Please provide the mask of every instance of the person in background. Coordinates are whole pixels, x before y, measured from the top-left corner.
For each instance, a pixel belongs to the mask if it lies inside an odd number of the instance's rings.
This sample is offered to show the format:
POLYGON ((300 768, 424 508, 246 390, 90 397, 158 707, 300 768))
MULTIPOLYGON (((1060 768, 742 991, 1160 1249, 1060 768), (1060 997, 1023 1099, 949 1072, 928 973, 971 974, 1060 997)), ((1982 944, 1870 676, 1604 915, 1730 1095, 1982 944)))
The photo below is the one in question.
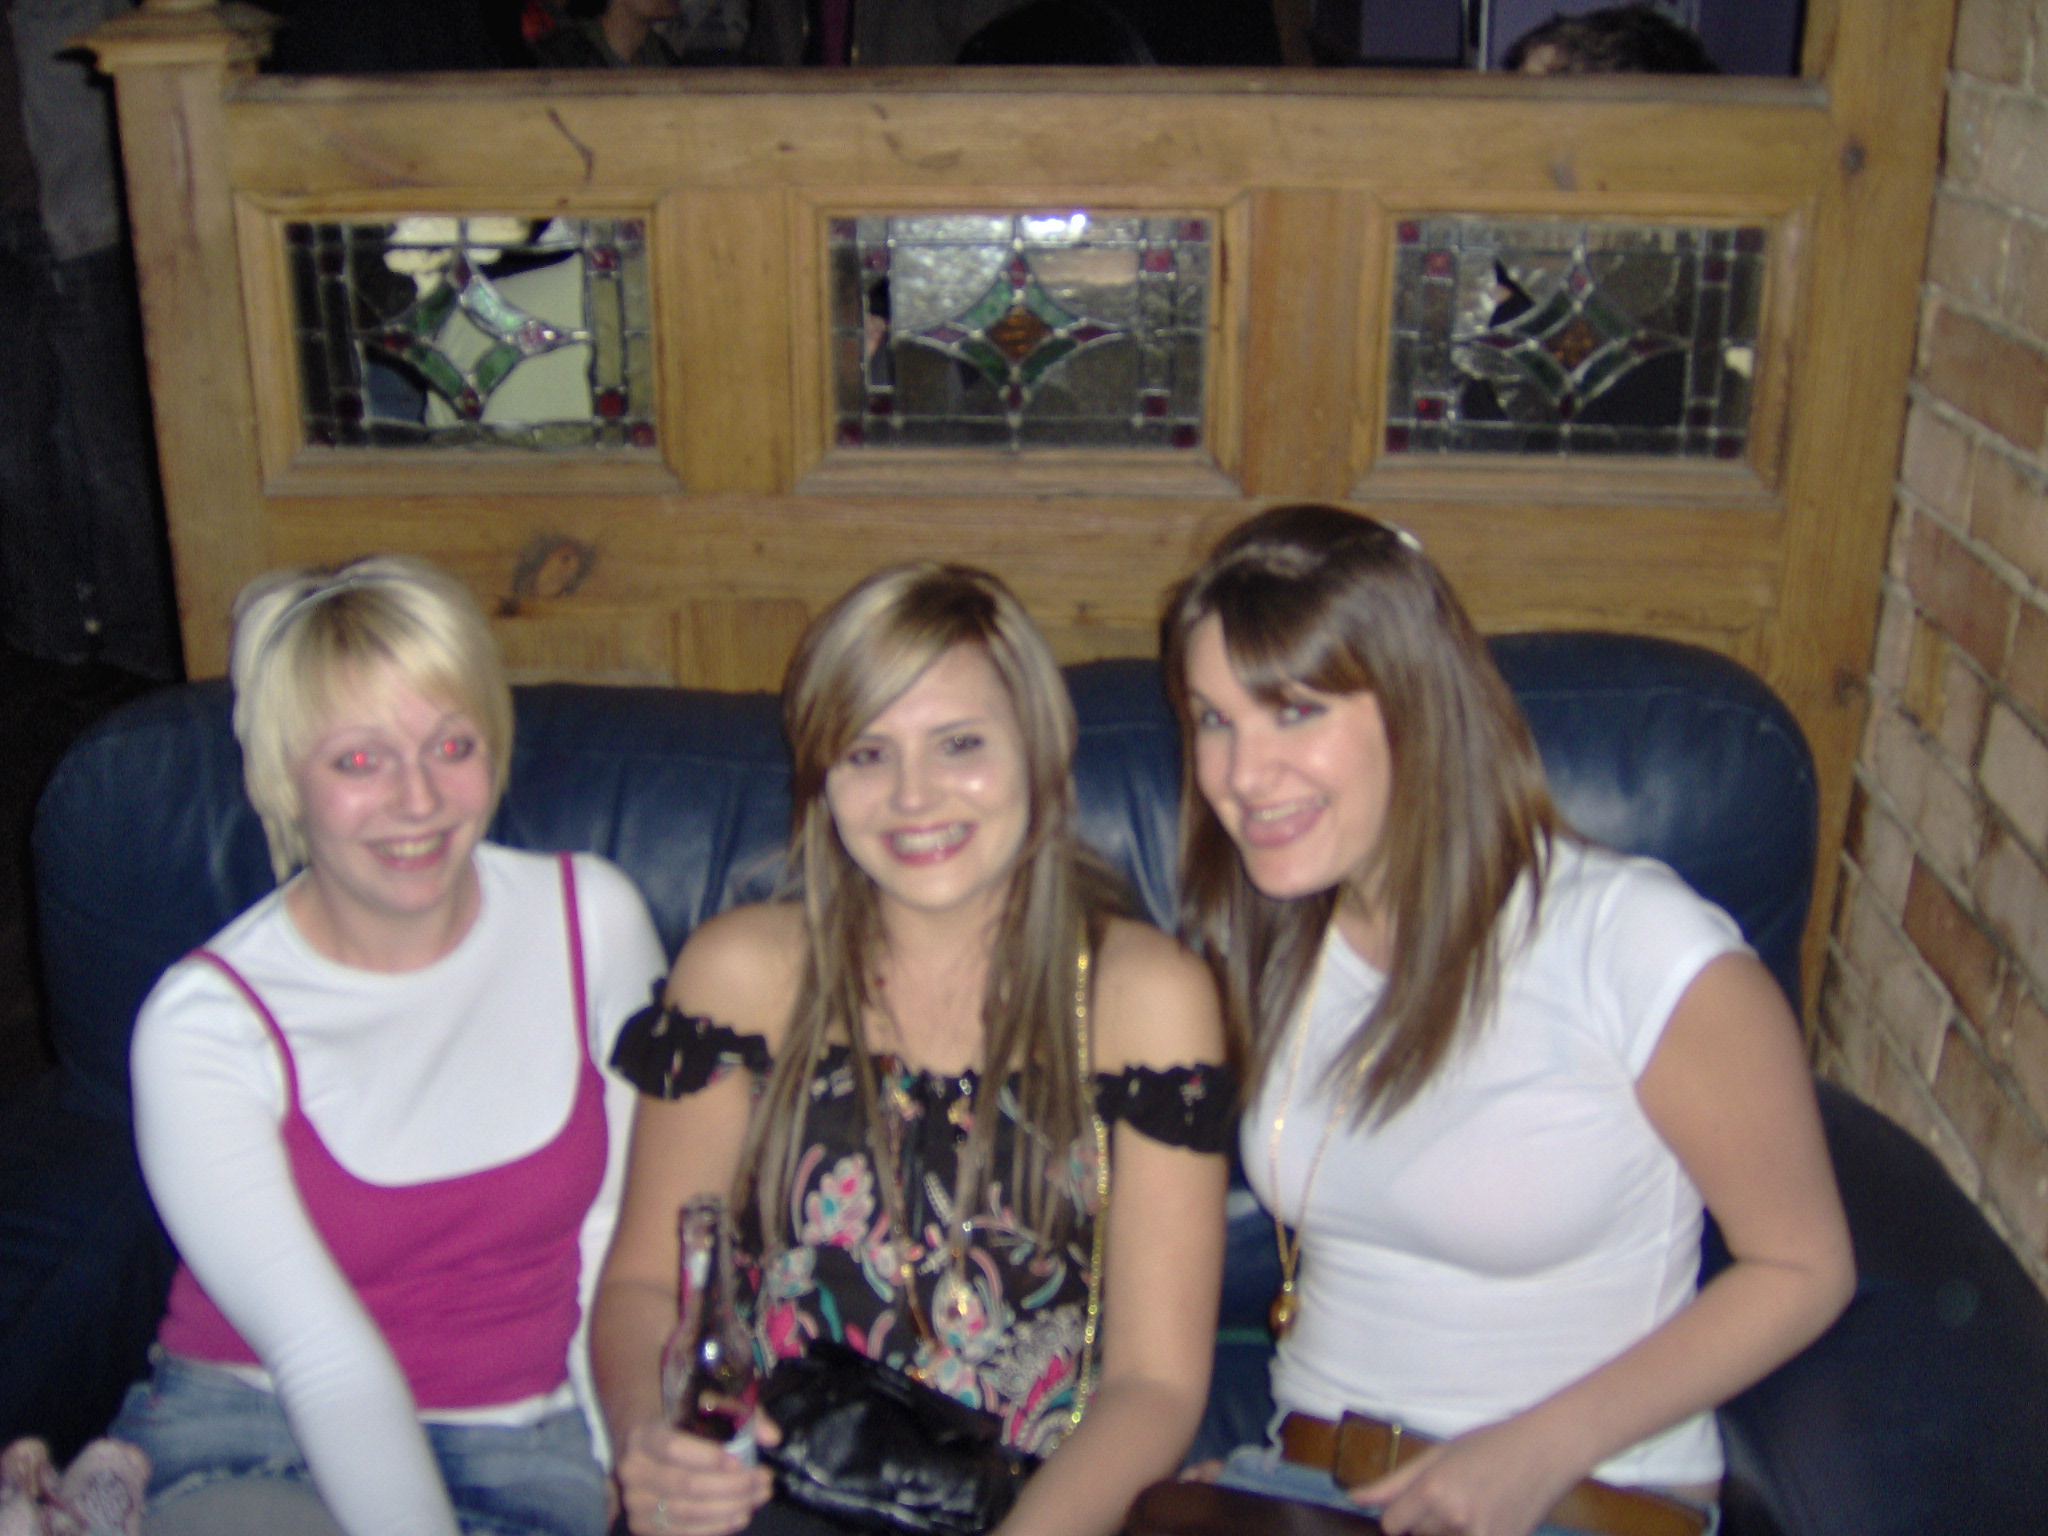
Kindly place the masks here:
POLYGON ((1174 940, 1118 914, 1113 882, 1082 855, 1074 827, 1075 713, 1046 643, 1011 593, 986 572, 921 562, 872 575, 815 621, 789 668, 783 703, 794 768, 789 898, 732 910, 697 928, 676 962, 663 1004, 628 1027, 618 1060, 642 1088, 622 1220, 599 1294, 592 1346, 630 1529, 640 1536, 832 1531, 838 1527, 770 1496, 769 1475, 664 1421, 656 1365, 675 1316, 679 1208, 694 1196, 731 1193, 737 1210, 742 1298, 766 1360, 801 1355, 814 1337, 848 1344, 992 1415, 1011 1450, 1044 1460, 999 1528, 1007 1536, 1107 1536, 1143 1486, 1174 1471, 1192 1438, 1205 1400, 1220 1282, 1227 1131, 1234 1102, 1213 986, 1174 940))
POLYGON ((6 644, 23 655, 80 669, 92 662, 148 683, 176 679, 183 672, 158 485, 133 264, 125 233, 109 88, 72 45, 80 35, 129 8, 127 0, 10 0, 0 33, 0 301, 8 320, 0 329, 0 615, 6 644))
POLYGON ((540 14, 530 26, 532 50, 540 66, 550 68, 598 68, 698 66, 743 62, 748 38, 748 10, 745 0, 562 0, 557 4, 534 0, 528 15, 540 14))
POLYGON ((1712 1410, 1811 1342, 1843 1310, 1855 1281, 1850 1247, 1799 1033, 1783 995, 1730 920, 1661 864, 1594 847, 1559 822, 1526 724, 1451 588, 1411 535, 1339 508, 1309 505, 1268 510, 1233 530, 1170 600, 1161 626, 1167 685, 1183 730, 1182 931, 1219 977, 1229 1021, 1251 1041, 1251 1086, 1239 1144, 1248 1179, 1275 1222, 1284 1281, 1274 1304, 1276 1443, 1235 1452, 1220 1480, 1310 1501, 1373 1507, 1389 1536, 1518 1536, 1547 1531, 1703 1530, 1723 1462, 1712 1410), (1698 1287, 1703 1211, 1713 1213, 1732 1261, 1698 1287))
POLYGON ((1716 74, 1721 71, 1697 36, 1650 5, 1639 2, 1572 15, 1559 14, 1517 39, 1502 60, 1504 70, 1534 75, 1623 73, 1716 74))
POLYGON ((636 887, 601 858, 519 852, 483 841, 511 765, 511 697, 489 629, 463 585, 422 561, 383 555, 327 570, 296 566, 257 578, 237 599, 231 667, 245 778, 282 884, 163 976, 140 1010, 131 1056, 137 1142, 149 1191, 181 1256, 149 1378, 132 1388, 110 1432, 151 1460, 149 1535, 344 1532, 348 1536, 599 1536, 607 1519, 607 1487, 588 1419, 581 1321, 616 1214, 632 1090, 598 1069, 665 956, 636 887))

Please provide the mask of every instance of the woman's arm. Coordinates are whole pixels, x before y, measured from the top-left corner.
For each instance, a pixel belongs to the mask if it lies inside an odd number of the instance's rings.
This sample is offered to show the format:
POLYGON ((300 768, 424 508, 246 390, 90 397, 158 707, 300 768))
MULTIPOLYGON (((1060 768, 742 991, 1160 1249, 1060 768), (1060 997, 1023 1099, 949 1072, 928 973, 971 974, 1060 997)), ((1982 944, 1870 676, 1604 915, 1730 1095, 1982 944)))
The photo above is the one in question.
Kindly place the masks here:
MULTIPOLYGON (((659 1386, 659 1353, 676 1320, 680 1209, 687 1200, 702 1193, 729 1194, 748 1124, 754 1086, 750 1074, 736 1069, 691 1096, 670 1102, 642 1095, 635 1111, 620 1215, 594 1303, 591 1342, 595 1386, 615 1446, 615 1470, 630 1527, 637 1533, 712 1536, 741 1529, 771 1491, 767 1471, 741 1467, 717 1445, 671 1430, 663 1417, 659 1386)), ((792 906, 737 909, 700 927, 678 958, 666 995, 675 1008, 778 1043, 794 993, 801 953, 801 916, 792 906)))
POLYGON ((1770 973, 1748 955, 1725 954, 1709 963, 1685 990, 1637 1084, 1637 1097, 1652 1125, 1678 1158, 1719 1225, 1733 1260, 1691 1303, 1622 1354, 1519 1416, 1448 1442, 1355 1494, 1362 1503, 1383 1504, 1381 1523, 1394 1536, 1413 1531, 1525 1536, 1565 1490, 1603 1460, 1675 1423, 1729 1399, 1811 1342, 1839 1315, 1854 1289, 1853 1257, 1796 1025, 1770 973))
MULTIPOLYGON (((1138 1491, 1175 1471, 1201 1420, 1213 1352, 1223 1250, 1225 1157, 1167 1146, 1121 1123, 1115 1128, 1100 1326, 1100 1383, 1083 1421, 1027 1485, 1001 1530, 1004 1536, 1098 1536, 1119 1529, 1138 1491)), ((1098 970, 1094 1045, 1098 1070, 1114 1072, 1128 1065, 1171 1066, 1222 1061, 1224 1034, 1209 972, 1171 940, 1137 924, 1116 924, 1104 944, 1098 970)))
POLYGON ((406 1382, 384 1339, 329 1254, 298 1198, 278 1130, 285 1101, 273 1044, 243 999, 207 966, 179 966, 150 997, 137 1024, 131 1056, 138 1147, 149 1190, 171 1236, 202 1288, 265 1364, 324 1501, 350 1536, 456 1536, 456 1521, 406 1382))

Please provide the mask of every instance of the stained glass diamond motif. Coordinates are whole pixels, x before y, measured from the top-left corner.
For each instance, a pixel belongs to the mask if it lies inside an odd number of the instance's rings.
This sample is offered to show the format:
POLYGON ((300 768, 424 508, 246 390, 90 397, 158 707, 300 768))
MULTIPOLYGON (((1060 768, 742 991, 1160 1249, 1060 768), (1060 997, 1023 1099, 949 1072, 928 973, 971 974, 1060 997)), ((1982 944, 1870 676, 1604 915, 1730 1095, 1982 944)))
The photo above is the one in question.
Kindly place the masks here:
POLYGON ((372 223, 288 224, 285 233, 299 354, 305 441, 320 447, 645 448, 655 444, 653 362, 644 226, 640 220, 416 216, 372 223))
POLYGON ((1683 459, 1737 459, 1747 449, 1766 247, 1765 230, 1543 219, 1509 220, 1448 216, 1404 221, 1397 226, 1384 447, 1389 454, 1472 453, 1547 457, 1624 454, 1683 459))
POLYGON ((834 218, 828 226, 835 369, 835 440, 841 447, 1060 447, 1188 450, 1201 447, 1204 366, 1209 317, 1212 221, 1205 217, 1077 212, 1053 215, 967 213, 834 218))

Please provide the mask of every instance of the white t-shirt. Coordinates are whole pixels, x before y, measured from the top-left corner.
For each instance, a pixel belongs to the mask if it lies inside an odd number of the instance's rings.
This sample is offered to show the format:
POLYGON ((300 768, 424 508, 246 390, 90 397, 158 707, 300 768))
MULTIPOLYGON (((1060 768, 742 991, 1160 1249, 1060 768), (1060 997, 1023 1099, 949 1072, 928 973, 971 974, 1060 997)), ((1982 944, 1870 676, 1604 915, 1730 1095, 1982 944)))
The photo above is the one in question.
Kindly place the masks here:
MULTIPOLYGON (((1497 1013, 1458 1043, 1419 1095, 1383 1125, 1336 1126, 1309 1195, 1300 1262, 1298 1319, 1275 1358, 1272 1383, 1279 1408, 1335 1419, 1349 1408, 1443 1438, 1512 1416, 1616 1356, 1682 1308, 1695 1293, 1702 1219, 1701 1196, 1641 1110, 1634 1090, 1682 993, 1711 959, 1746 948, 1735 924, 1660 863, 1557 840, 1532 935, 1523 891, 1508 906, 1502 931, 1510 936, 1497 1013)), ((1303 1188, 1332 1113, 1337 1055, 1381 990, 1384 980, 1331 929, 1299 1043, 1299 1019, 1285 1031, 1241 1130, 1244 1168, 1261 1201, 1291 1224, 1302 1219, 1303 1188), (1274 1162, 1273 1135, 1300 1042, 1300 1064, 1274 1162)), ((1723 1461, 1712 1414, 1702 1413, 1604 1463, 1594 1475, 1622 1485, 1706 1483, 1720 1476, 1723 1461)))
MULTIPOLYGON (((266 1364, 324 1498, 346 1531, 454 1536, 454 1521, 400 1368, 300 1205, 278 1129, 288 1101, 283 1066, 262 1021, 215 966, 185 960, 165 974, 142 1006, 131 1049, 137 1141, 146 1180, 167 1228, 198 1282, 266 1364)), ((293 1052, 304 1114, 346 1171, 375 1184, 419 1183, 495 1167, 531 1153, 560 1133, 572 1107, 580 1066, 572 1016, 564 1016, 569 960, 557 859, 484 844, 475 853, 481 900, 476 920, 453 950, 422 970, 385 975, 329 961, 301 938, 277 890, 232 922, 206 946, 230 962, 273 1012, 293 1052)), ((617 867, 590 855, 575 856, 591 1060, 604 1064, 624 1020, 645 1004, 665 957, 640 892, 617 867)), ((600 1192, 580 1230, 582 1322, 567 1363, 575 1394, 597 1427, 584 1344, 589 1302, 616 1218, 635 1091, 606 1071, 607 1165, 600 1192)), ((466 1422, 532 1420, 551 1399, 455 1416, 466 1422)))

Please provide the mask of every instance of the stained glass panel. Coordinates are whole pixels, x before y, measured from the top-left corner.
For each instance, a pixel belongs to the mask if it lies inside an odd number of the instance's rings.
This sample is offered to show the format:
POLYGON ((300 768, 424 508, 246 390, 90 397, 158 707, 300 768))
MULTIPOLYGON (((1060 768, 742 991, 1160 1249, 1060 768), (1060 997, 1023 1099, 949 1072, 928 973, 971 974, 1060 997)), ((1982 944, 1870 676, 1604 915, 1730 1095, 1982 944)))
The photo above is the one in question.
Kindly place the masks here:
POLYGON ((1078 212, 1057 215, 965 213, 837 218, 830 221, 835 437, 840 447, 1096 448, 1190 450, 1202 447, 1203 385, 1211 287, 1213 221, 1207 217, 1078 212))
POLYGON ((304 440, 320 447, 508 446, 539 450, 650 447, 655 443, 653 365, 644 224, 634 219, 415 216, 370 223, 288 223, 286 241, 300 363, 304 440))
POLYGON ((1388 453, 1475 453, 1551 457, 1626 454, 1682 459, 1739 459, 1747 448, 1766 246, 1765 230, 1539 219, 1509 220, 1448 216, 1402 221, 1396 229, 1385 439, 1388 453))

